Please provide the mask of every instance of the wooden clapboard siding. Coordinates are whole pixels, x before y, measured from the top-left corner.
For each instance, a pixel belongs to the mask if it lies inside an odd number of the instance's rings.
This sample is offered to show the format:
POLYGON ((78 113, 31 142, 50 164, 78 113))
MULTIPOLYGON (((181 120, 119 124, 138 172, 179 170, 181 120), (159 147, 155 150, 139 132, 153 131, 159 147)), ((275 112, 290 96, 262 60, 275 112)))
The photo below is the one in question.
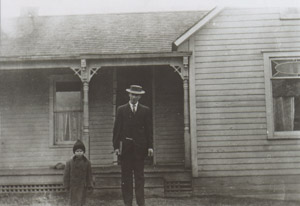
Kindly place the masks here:
MULTIPOLYGON (((250 67, 252 72, 261 71, 261 66, 255 66, 251 65, 251 66, 231 67, 222 67, 221 69, 219 68, 204 68, 198 71, 197 72, 196 74, 200 76, 202 74, 217 74, 221 71, 220 70, 225 73, 244 72, 249 72, 250 69, 250 67)), ((226 55, 222 56, 222 59, 226 59, 226 55)), ((236 56, 235 56, 237 60, 240 60, 240 58, 236 56)), ((250 86, 257 86, 255 85, 247 85, 250 86)), ((200 90, 202 88, 201 86, 200 90)))
POLYGON ((90 126, 90 157, 93 165, 99 166, 112 165, 113 161, 113 157, 112 150, 113 152, 112 141, 113 119, 113 96, 112 98, 113 92, 112 93, 113 86, 113 74, 111 69, 101 68, 93 78, 90 84, 89 102, 90 126))
MULTIPOLYGON (((203 29, 202 28, 201 35, 216 35, 217 33, 222 34, 246 34, 255 33, 253 34, 259 33, 263 33, 261 34, 268 33, 277 32, 283 34, 283 33, 298 32, 300 31, 300 29, 299 25, 284 25, 280 26, 274 26, 254 27, 249 27, 245 26, 240 28, 234 27, 236 28, 216 28, 212 27, 203 29)), ((220 14, 219 18, 221 16, 220 14)), ((247 23, 245 22, 244 22, 245 24, 247 23)))
MULTIPOLYGON (((286 41, 291 38, 296 39, 298 35, 299 36, 300 32, 296 30, 297 31, 285 32, 267 32, 263 33, 259 32, 255 33, 248 34, 250 33, 244 33, 234 34, 236 33, 228 34, 206 35, 202 34, 197 36, 197 44, 199 45, 203 44, 204 45, 210 45, 208 44, 216 45, 215 41, 218 40, 224 40, 224 42, 220 42, 219 46, 220 45, 225 45, 229 43, 229 42, 234 43, 239 43, 242 41, 246 41, 246 44, 249 44, 248 39, 250 42, 254 42, 255 40, 260 41, 260 39, 263 39, 269 42, 273 42, 276 41, 276 38, 280 38, 281 40, 286 41), (231 41, 227 39, 232 38, 231 41)), ((253 51, 249 51, 249 54, 251 54, 250 52, 254 52, 253 51)), ((233 52, 235 51, 231 51, 229 52, 233 52)))
POLYGON ((0 74, 0 135, 0 150, 3 154, 0 159, 0 169, 29 168, 48 168, 59 162, 64 162, 70 158, 72 154, 72 146, 63 148, 51 147, 49 143, 49 76, 55 74, 62 74, 60 73, 72 74, 71 70, 45 70, 41 71, 35 70, 19 70, 17 71, 1 71, 0 74))
POLYGON ((183 84, 181 79, 178 74, 174 72, 172 68, 163 68, 154 71, 154 75, 155 81, 154 85, 155 93, 154 115, 155 129, 155 152, 156 164, 161 165, 169 164, 182 165, 184 164, 184 149, 183 126, 183 84))
MULTIPOLYGON (((258 45, 271 44, 273 44, 277 42, 284 42, 289 43, 292 41, 293 41, 297 42, 299 38, 295 35, 300 33, 298 32, 296 32, 291 34, 287 37, 280 37, 279 35, 275 36, 276 35, 267 35, 263 37, 259 38, 258 34, 257 37, 257 39, 250 39, 248 35, 248 38, 241 38, 241 36, 240 35, 238 39, 231 40, 227 40, 218 44, 217 44, 215 40, 200 40, 196 41, 196 46, 213 46, 228 45, 226 46, 233 45, 238 45, 242 44, 246 45, 250 45, 254 43, 258 45)), ((254 53, 252 56, 250 54, 249 57, 256 58, 260 55, 255 55, 254 53)))
MULTIPOLYGON (((213 106, 214 107, 221 107, 219 106, 228 107, 239 107, 259 106, 265 106, 265 102, 263 101, 242 101, 238 102, 230 101, 228 102, 224 102, 226 103, 220 102, 213 102, 215 103, 207 102, 201 102, 197 103, 197 106, 204 108, 208 107, 208 108, 213 106)), ((224 89, 223 87, 222 89, 224 89)))
POLYGON ((201 194, 205 195, 212 194, 219 194, 231 196, 246 197, 265 198, 285 200, 299 200, 299 195, 300 181, 299 174, 291 175, 286 175, 278 174, 280 175, 268 176, 262 176, 240 177, 221 177, 205 178, 201 178, 194 180, 193 188, 194 194, 201 194))
MULTIPOLYGON (((275 9, 226 9, 194 35, 195 77, 196 113, 197 120, 198 172, 199 177, 232 177, 280 175, 285 174, 287 178, 291 175, 300 173, 300 148, 298 140, 283 140, 271 141, 267 139, 266 109, 265 96, 264 69, 262 50, 283 49, 292 49, 299 48, 300 42, 300 21, 280 20, 279 10, 275 9)), ((228 189, 211 186, 204 187, 197 185, 200 193, 206 190, 212 192, 219 190, 219 194, 228 189)), ((247 195, 241 193, 247 190, 242 181, 233 186, 239 189, 234 191, 236 195, 247 195), (243 191, 239 192, 242 187, 243 191)), ((259 188, 259 185, 254 185, 249 194, 256 194, 255 187, 259 188)), ((263 192, 267 193, 267 188, 262 188, 263 192)), ((292 188, 291 184, 286 186, 292 188)))
POLYGON ((247 83, 252 84, 257 83, 261 83, 265 80, 262 77, 260 78, 245 78, 227 79, 219 79, 217 80, 219 81, 215 82, 210 79, 202 79, 196 80, 196 85, 217 85, 234 84, 239 84, 237 83, 245 84, 247 83))

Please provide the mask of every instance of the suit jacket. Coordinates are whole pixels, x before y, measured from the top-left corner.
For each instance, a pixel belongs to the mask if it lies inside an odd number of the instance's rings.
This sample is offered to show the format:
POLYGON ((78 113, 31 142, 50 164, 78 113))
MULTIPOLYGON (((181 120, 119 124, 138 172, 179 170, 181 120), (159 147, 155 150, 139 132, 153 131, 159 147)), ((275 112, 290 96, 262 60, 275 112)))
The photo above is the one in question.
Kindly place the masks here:
POLYGON ((131 140, 126 140, 126 138, 132 138, 134 145, 135 149, 135 153, 142 156, 147 154, 148 148, 153 148, 153 139, 152 118, 150 108, 139 103, 136 111, 134 115, 128 102, 127 104, 119 106, 117 110, 117 113, 114 125, 113 134, 113 145, 114 149, 120 149, 120 143, 122 140, 122 155, 127 153, 129 149, 129 144, 133 145, 132 144, 131 140))

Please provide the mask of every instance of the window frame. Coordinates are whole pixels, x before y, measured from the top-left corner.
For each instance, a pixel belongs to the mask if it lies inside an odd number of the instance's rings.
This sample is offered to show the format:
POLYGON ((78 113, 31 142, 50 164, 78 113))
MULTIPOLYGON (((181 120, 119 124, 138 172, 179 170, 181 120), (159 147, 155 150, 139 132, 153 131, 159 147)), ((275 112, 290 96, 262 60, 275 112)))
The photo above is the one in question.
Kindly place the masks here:
MULTIPOLYGON (((55 139, 54 124, 54 109, 55 101, 56 87, 56 83, 59 82, 80 82, 81 84, 80 78, 79 80, 77 76, 65 74, 63 75, 51 75, 49 79, 49 146, 50 148, 73 147, 75 141, 61 142, 57 145, 55 139)), ((81 112, 83 112, 82 99, 83 98, 82 89, 81 91, 81 112)))
MULTIPOLYGON (((272 63, 271 65, 272 60, 278 60, 299 59, 300 61, 300 51, 263 51, 264 61, 265 83, 265 93, 266 109, 267 131, 267 136, 269 140, 284 139, 300 139, 300 131, 279 131, 275 132, 274 125, 273 105, 272 86, 271 82, 272 80, 272 63)), ((299 77, 295 77, 292 79, 299 79, 300 82, 300 75, 299 77)))

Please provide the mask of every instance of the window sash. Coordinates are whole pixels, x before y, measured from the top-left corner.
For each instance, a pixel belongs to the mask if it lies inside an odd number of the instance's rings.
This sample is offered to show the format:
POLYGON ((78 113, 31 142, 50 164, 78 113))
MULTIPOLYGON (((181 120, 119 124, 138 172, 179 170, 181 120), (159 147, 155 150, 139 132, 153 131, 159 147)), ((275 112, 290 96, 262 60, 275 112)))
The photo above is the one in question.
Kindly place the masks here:
POLYGON ((51 75, 49 79, 49 143, 49 148, 66 147, 72 147, 76 139, 81 139, 83 123, 82 100, 82 85, 80 81, 75 75, 51 75), (71 98, 67 97, 65 100, 64 96, 61 100, 61 104, 57 106, 57 93, 63 94, 71 93, 77 93, 76 95, 70 94, 71 98), (72 101, 75 97, 77 102, 72 101), (70 103, 63 103, 68 102, 70 103))
POLYGON ((295 130, 293 131, 275 131, 275 122, 274 120, 275 116, 274 111, 275 109, 273 95, 272 80, 296 80, 300 79, 299 75, 289 76, 290 75, 285 76, 279 75, 281 76, 273 76, 274 73, 272 69, 274 69, 274 65, 273 61, 278 61, 274 63, 277 65, 277 62, 291 61, 292 62, 300 60, 300 51, 283 52, 269 51, 262 51, 264 56, 265 76, 265 89, 267 120, 267 133, 268 139, 300 139, 300 131, 295 130))

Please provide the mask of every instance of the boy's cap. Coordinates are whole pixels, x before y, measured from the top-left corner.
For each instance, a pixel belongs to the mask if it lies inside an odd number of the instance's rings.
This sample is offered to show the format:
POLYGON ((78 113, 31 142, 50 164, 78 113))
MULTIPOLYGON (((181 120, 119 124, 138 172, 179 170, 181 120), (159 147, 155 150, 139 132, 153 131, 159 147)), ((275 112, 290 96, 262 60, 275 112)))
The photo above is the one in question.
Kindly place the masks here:
POLYGON ((84 154, 85 152, 85 147, 82 141, 81 140, 77 140, 74 145, 73 148, 73 152, 74 154, 76 150, 79 149, 83 150, 84 154))

